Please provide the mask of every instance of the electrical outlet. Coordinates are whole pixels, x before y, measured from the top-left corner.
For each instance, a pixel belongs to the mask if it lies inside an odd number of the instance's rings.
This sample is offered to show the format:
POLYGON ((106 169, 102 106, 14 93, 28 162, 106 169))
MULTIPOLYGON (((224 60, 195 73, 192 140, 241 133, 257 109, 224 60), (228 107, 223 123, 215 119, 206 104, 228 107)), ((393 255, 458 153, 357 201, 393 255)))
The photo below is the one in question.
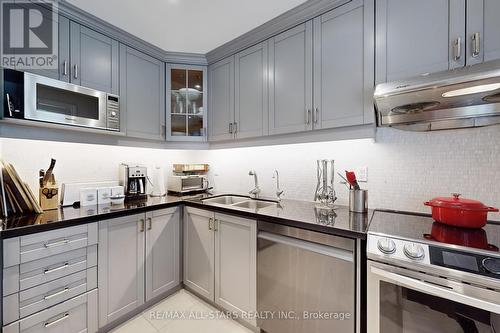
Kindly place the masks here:
POLYGON ((355 171, 357 180, 359 182, 368 182, 368 168, 365 166, 361 166, 363 167, 357 167, 355 171))

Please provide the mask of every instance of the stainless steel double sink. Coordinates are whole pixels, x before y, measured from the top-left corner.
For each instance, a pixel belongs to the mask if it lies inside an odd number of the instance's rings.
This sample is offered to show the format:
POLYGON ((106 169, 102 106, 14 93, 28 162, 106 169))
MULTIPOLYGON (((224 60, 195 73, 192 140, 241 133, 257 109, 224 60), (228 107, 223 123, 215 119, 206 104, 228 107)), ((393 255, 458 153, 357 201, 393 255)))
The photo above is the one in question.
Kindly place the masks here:
POLYGON ((267 200, 259 199, 255 199, 248 197, 244 196, 228 195, 220 195, 222 196, 211 197, 213 198, 201 199, 204 203, 240 208, 253 210, 257 210, 273 206, 277 207, 278 203, 276 202, 267 200))

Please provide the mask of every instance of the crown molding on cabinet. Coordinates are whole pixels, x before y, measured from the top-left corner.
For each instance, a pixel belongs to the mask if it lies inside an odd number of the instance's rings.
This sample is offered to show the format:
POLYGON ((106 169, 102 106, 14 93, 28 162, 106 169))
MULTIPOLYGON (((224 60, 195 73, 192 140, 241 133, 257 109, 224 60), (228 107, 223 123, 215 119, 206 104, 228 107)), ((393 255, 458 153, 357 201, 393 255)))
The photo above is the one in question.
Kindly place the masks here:
POLYGON ((286 12, 250 31, 214 49, 206 54, 206 59, 208 64, 212 64, 226 57, 237 53, 249 47, 266 40, 284 31, 294 27, 337 7, 344 5, 353 0, 310 0, 286 12))
POLYGON ((169 63, 201 65, 207 65, 205 54, 200 54, 180 52, 172 52, 166 51, 135 36, 99 18, 80 9, 64 0, 59 0, 58 5, 59 13, 66 17, 118 41, 137 50, 145 53, 159 60, 169 63))

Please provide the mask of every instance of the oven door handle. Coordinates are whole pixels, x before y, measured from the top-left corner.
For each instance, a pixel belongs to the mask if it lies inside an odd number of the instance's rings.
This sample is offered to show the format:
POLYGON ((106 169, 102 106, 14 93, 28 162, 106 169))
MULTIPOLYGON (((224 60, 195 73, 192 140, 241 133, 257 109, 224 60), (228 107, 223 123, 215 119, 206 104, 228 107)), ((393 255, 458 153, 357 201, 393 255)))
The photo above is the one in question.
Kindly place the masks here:
MULTIPOLYGON (((427 283, 415 278, 410 277, 396 273, 391 272, 372 266, 371 268, 371 272, 387 281, 392 282, 400 286, 450 300, 498 314, 500 314, 500 304, 498 303, 491 302, 466 295, 455 291, 455 289, 451 286, 448 288, 439 286, 435 284, 427 283)), ((467 285, 469 287, 479 289, 478 288, 467 285)))
POLYGON ((267 240, 269 241, 286 245, 321 254, 336 258, 342 260, 350 262, 354 262, 354 253, 351 251, 335 247, 323 245, 290 237, 280 235, 263 231, 258 232, 258 238, 267 240))

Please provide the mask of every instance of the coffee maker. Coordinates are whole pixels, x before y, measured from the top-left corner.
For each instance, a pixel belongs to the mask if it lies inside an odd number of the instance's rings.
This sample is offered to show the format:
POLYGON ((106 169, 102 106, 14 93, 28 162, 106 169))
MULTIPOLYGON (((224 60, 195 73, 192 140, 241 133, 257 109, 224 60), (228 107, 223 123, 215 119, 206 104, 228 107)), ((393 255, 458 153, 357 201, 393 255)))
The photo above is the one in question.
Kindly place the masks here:
POLYGON ((148 180, 147 171, 147 167, 141 166, 132 166, 124 164, 120 164, 120 175, 119 182, 124 188, 124 192, 127 201, 130 200, 147 199, 147 184, 148 180))

